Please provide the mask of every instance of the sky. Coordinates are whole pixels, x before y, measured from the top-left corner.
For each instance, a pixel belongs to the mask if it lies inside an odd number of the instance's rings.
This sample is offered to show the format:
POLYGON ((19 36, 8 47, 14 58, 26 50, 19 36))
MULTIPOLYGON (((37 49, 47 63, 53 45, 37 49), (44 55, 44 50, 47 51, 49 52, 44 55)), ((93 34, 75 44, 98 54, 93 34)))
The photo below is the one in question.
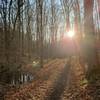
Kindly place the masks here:
MULTIPOLYGON (((81 14, 80 12, 82 20, 84 17, 84 8, 83 10, 84 6, 83 3, 84 5, 83 0, 79 0, 81 6, 80 7, 81 14)), ((61 5, 60 2, 60 0, 55 0, 55 2, 58 6, 61 5)), ((36 1, 34 0, 29 0, 31 5, 36 1)), ((94 13, 94 20, 96 16, 97 18, 98 14, 97 16, 95 10, 94 13)), ((49 3, 47 4, 50 5, 50 1, 52 0, 45 0, 49 3)), ((0 0, 0 8, 2 6, 1 2, 3 1, 0 0)), ((99 23, 99 28, 100 26, 100 19, 99 22, 95 22, 98 23, 99 23)), ((97 4, 95 2, 95 7, 97 7, 97 4)), ((72 17, 73 19, 73 15, 72 13, 72 17)), ((99 8, 98 11, 99 13, 99 8)), ((0 16, 1 18, 1 13, 0 16)), ((94 0, 96 1, 98 0, 94 0)), ((72 18, 71 20, 73 20, 72 18)), ((97 25, 98 24, 96 24, 96 25, 97 25)))

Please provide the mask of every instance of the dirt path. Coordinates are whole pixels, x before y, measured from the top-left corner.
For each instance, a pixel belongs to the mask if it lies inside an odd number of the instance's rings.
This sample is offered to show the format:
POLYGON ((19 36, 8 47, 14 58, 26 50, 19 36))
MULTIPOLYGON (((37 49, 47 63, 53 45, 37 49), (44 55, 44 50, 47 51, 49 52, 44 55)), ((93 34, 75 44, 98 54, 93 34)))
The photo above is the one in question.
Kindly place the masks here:
POLYGON ((67 79, 69 79, 68 76, 69 78, 70 68, 71 66, 68 64, 66 64, 64 68, 63 70, 62 68, 62 70, 54 85, 53 88, 53 89, 49 95, 45 100, 60 100, 61 99, 61 95, 62 95, 65 89, 66 85, 67 84, 69 80, 67 79))
POLYGON ((5 100, 100 100, 100 99, 91 99, 91 96, 88 96, 85 91, 86 84, 83 84, 84 80, 84 75, 83 70, 80 64, 79 63, 77 58, 74 59, 72 59, 70 64, 63 59, 59 59, 57 60, 53 63, 46 66, 37 73, 37 74, 39 78, 38 80, 34 82, 34 81, 30 84, 29 84, 24 87, 23 87, 11 94, 9 91, 8 95, 5 98, 5 100))
POLYGON ((37 73, 38 77, 38 81, 37 79, 34 83, 34 81, 30 84, 26 85, 26 86, 21 88, 18 90, 14 92, 12 91, 7 93, 6 97, 5 95, 5 100, 17 100, 15 99, 20 100, 45 100, 46 96, 47 98, 49 93, 50 93, 49 91, 53 90, 55 82, 56 81, 57 81, 59 76, 62 72, 65 67, 64 68, 65 62, 65 60, 63 59, 59 59, 57 60, 52 64, 48 64, 51 66, 44 66, 44 68, 43 68, 37 73))

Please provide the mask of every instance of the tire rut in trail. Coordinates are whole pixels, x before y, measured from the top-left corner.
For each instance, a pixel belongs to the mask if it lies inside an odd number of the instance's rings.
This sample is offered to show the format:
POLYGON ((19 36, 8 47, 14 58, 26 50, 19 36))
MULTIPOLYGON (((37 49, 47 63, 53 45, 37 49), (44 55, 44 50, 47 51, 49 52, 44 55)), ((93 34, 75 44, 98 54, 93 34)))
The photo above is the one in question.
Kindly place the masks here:
POLYGON ((61 95, 62 95, 65 89, 67 83, 70 70, 70 65, 68 64, 66 64, 64 68, 63 70, 62 68, 62 71, 56 82, 55 82, 52 90, 50 94, 48 95, 50 96, 46 96, 48 97, 44 99, 47 100, 60 100, 61 99, 61 95))

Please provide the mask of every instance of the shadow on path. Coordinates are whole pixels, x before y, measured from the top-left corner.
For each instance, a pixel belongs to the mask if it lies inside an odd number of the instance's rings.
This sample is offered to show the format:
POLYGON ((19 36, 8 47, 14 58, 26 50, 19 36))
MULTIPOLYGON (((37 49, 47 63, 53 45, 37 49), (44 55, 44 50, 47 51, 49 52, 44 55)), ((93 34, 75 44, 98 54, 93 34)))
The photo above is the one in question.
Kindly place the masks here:
POLYGON ((44 100, 60 100, 61 99, 61 95, 62 95, 65 89, 66 85, 69 80, 68 81, 69 77, 68 79, 70 70, 70 64, 66 64, 60 75, 55 83, 55 85, 54 85, 52 93, 48 96, 49 97, 44 100))

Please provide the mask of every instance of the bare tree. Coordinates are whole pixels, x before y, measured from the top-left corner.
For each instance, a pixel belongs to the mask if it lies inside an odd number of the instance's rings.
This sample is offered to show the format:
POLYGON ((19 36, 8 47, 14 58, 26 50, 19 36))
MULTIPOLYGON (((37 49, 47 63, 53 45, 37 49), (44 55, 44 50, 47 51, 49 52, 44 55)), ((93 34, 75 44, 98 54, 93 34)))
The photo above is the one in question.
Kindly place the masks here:
POLYGON ((95 33, 94 29, 93 16, 93 8, 94 0, 85 0, 84 2, 85 16, 84 14, 85 19, 84 23, 85 33, 85 41, 84 39, 85 43, 85 49, 84 47, 85 51, 85 58, 88 64, 87 76, 89 79, 94 78, 92 76, 94 75, 95 71, 95 69, 98 69, 98 61, 95 45, 95 33))

